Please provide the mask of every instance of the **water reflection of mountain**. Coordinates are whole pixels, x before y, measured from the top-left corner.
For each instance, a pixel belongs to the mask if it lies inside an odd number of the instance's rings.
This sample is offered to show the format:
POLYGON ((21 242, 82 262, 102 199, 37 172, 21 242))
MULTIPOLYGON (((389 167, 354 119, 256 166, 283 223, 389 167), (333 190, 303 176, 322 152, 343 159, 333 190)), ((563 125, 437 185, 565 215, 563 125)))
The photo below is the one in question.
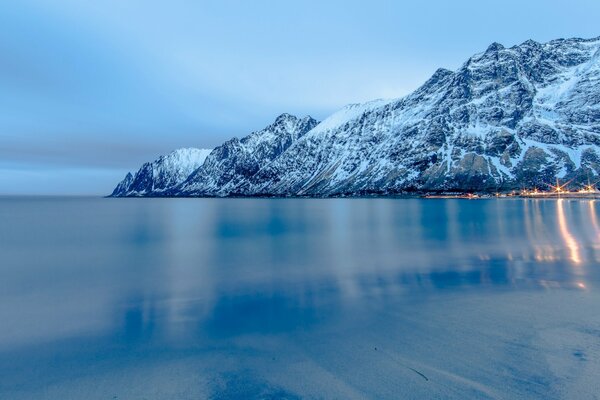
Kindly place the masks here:
POLYGON ((455 387, 456 398, 485 397, 471 382, 495 389, 514 398, 591 397, 574 395, 557 396, 564 387, 584 388, 584 394, 591 394, 597 373, 597 292, 600 243, 597 202, 525 199, 455 200, 272 200, 148 199, 137 202, 80 199, 65 203, 37 200, 34 208, 4 200, 4 206, 3 263, 0 295, 5 329, 0 331, 0 391, 15 398, 109 398, 150 398, 155 387, 171 387, 170 398, 209 397, 211 393, 229 393, 235 398, 245 386, 264 394, 306 393, 305 397, 345 398, 358 397, 394 398, 407 388, 423 397, 454 397, 436 388, 455 387), (140 392, 114 393, 115 386, 140 392), (70 215, 57 226, 56 215, 70 215))
POLYGON ((117 328, 142 338, 155 331, 167 337, 210 336, 227 336, 252 333, 263 333, 309 328, 363 301, 400 304, 403 300, 420 301, 455 290, 524 290, 561 287, 579 290, 588 287, 589 267, 600 258, 596 202, 527 199, 467 202, 459 200, 374 200, 272 201, 248 200, 207 201, 200 210, 195 203, 180 203, 166 210, 160 228, 166 237, 152 246, 156 258, 148 271, 155 275, 132 283, 126 308, 120 305, 122 323, 117 328))

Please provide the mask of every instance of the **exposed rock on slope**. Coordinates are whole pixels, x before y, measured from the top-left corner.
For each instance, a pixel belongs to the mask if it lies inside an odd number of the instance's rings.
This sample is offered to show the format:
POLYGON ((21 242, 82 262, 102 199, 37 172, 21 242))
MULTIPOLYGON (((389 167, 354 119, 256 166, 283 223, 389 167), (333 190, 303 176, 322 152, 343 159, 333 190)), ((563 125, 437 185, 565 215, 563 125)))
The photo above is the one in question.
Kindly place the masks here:
POLYGON ((600 40, 571 39, 539 44, 532 41, 508 49, 494 43, 483 53, 473 56, 457 71, 439 70, 419 89, 407 97, 397 100, 350 106, 326 120, 300 140, 284 154, 245 183, 238 191, 249 194, 298 195, 330 195, 372 193, 393 193, 409 190, 473 190, 488 191, 526 186, 542 186, 556 177, 583 181, 600 173, 598 150, 600 142, 600 40))
MULTIPOLYGON (((184 180, 159 193, 176 196, 226 196, 231 195, 324 196, 398 193, 408 191, 490 191, 535 186, 542 187, 558 178, 584 182, 600 175, 600 38, 557 40, 542 44, 530 40, 510 49, 494 42, 485 52, 472 57, 456 71, 440 69, 421 87, 407 97, 347 106, 319 124, 311 118, 300 119, 284 114, 272 125, 241 140, 233 139, 214 150, 204 163, 184 180)), ((115 191, 119 193, 139 180, 137 175, 125 179, 115 191)))
POLYGON ((174 151, 165 156, 162 156, 153 162, 143 164, 134 176, 129 172, 113 191, 112 196, 137 196, 158 195, 162 193, 167 189, 171 188, 181 183, 195 170, 202 164, 211 151, 210 149, 183 148, 174 151))
POLYGON ((316 126, 318 122, 309 116, 300 118, 287 114, 282 114, 270 125, 241 139, 234 138, 217 147, 207 158, 203 165, 199 168, 182 184, 174 189, 171 194, 215 196, 224 196, 236 193, 239 187, 259 171, 281 155, 295 142, 316 126))

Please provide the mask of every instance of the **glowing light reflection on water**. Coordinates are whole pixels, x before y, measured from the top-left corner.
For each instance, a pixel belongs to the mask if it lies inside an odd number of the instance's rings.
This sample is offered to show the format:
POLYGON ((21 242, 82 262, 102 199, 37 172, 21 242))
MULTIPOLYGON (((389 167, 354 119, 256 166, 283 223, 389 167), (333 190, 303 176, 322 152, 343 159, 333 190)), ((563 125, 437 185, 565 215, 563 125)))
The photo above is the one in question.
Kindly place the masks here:
MULTIPOLYGON (((446 199, 339 199, 335 200, 197 199, 88 199, 0 198, 0 315, 4 328, 0 332, 0 398, 102 398, 107 396, 163 398, 181 397, 178 387, 200 397, 319 397, 350 397, 357 392, 370 397, 393 398, 403 386, 412 395, 439 395, 484 393, 507 390, 515 396, 542 397, 552 395, 553 385, 544 383, 533 391, 520 376, 554 374, 543 369, 547 346, 520 342, 556 326, 587 324, 565 336, 575 338, 583 332, 594 332, 597 314, 587 305, 597 296, 600 238, 595 200, 510 199, 468 200, 446 199), (157 385, 169 387, 156 373, 167 365, 181 369, 166 378, 178 384, 161 395, 157 385), (499 376, 494 372, 511 364, 510 376, 499 376), (378 383, 368 377, 373 373, 390 379, 378 383), (521 347, 507 350, 509 341, 519 342, 521 347), (444 388, 430 386, 436 381, 446 381, 444 388), (153 380, 135 375, 139 369, 153 380)), ((572 346, 586 347, 583 339, 572 346)), ((591 360, 584 368, 597 368, 591 360)))

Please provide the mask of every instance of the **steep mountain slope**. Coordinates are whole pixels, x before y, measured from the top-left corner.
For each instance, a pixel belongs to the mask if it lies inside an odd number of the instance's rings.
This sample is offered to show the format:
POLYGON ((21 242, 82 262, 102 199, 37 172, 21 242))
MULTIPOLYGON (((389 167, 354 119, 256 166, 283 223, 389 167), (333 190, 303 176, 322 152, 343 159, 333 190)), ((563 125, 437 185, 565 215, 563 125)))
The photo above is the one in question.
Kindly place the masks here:
POLYGON ((223 196, 235 193, 238 187, 259 171, 286 151, 290 146, 318 124, 316 120, 308 116, 300 118, 287 114, 282 114, 270 125, 241 139, 233 138, 215 149, 208 157, 202 166, 190 175, 188 179, 168 193, 174 195, 188 195, 223 196))
POLYGON ((153 162, 143 164, 134 176, 130 173, 118 184, 111 195, 116 197, 123 196, 134 196, 157 195, 172 187, 181 183, 195 170, 203 163, 212 150, 208 149, 183 148, 174 151, 165 156, 162 156, 153 162))
POLYGON ((494 43, 483 53, 473 56, 458 71, 438 70, 423 86, 407 97, 397 100, 350 106, 327 119, 292 146, 283 155, 254 175, 235 191, 250 195, 312 195, 321 196, 370 193, 394 193, 409 190, 475 190, 488 191, 526 186, 543 186, 557 177, 582 181, 598 175, 600 168, 598 153, 600 142, 600 40, 569 39, 540 44, 532 41, 508 49, 494 43))
POLYGON ((272 195, 277 196, 323 196, 402 193, 409 191, 493 191, 536 186, 542 188, 559 178, 581 183, 597 179, 600 171, 600 38, 592 39, 561 39, 542 44, 530 40, 508 49, 494 42, 485 52, 473 56, 456 71, 440 69, 420 88, 404 98, 349 105, 320 123, 309 117, 299 119, 284 113, 271 125, 240 140, 233 139, 215 149, 206 160, 185 179, 181 173, 179 184, 148 187, 143 178, 129 176, 115 189, 116 193, 186 196, 272 195), (133 185, 135 192, 123 190, 133 185))

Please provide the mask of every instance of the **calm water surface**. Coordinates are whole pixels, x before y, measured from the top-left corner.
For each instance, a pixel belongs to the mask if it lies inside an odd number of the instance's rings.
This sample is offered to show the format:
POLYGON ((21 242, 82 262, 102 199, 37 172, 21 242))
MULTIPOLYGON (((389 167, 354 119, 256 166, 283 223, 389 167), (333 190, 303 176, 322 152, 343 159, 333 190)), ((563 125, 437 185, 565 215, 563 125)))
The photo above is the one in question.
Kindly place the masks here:
POLYGON ((269 199, 129 199, 0 197, 0 399, 199 399, 290 398, 600 398, 600 202, 585 200, 492 199, 488 200, 398 199, 273 200, 269 199))

